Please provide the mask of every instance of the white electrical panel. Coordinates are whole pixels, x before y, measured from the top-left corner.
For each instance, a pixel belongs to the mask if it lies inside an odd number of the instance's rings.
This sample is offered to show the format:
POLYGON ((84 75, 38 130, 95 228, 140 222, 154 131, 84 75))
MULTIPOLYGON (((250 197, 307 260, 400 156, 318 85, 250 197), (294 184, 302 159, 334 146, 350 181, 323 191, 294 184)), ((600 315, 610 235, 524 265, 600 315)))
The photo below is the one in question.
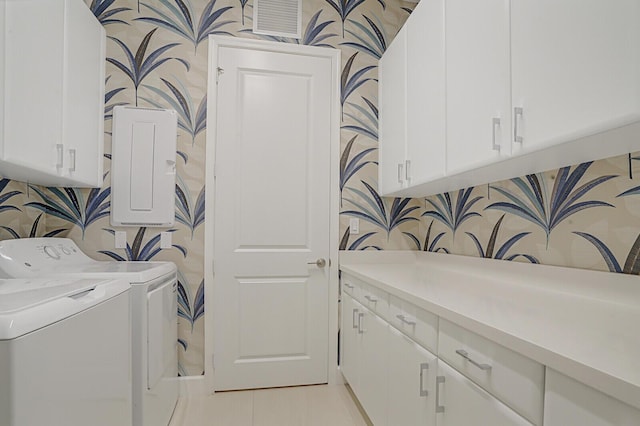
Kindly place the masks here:
POLYGON ((175 215, 175 192, 177 117, 175 110, 150 109, 125 106, 116 106, 113 112, 112 154, 111 167, 111 226, 173 226, 175 215))

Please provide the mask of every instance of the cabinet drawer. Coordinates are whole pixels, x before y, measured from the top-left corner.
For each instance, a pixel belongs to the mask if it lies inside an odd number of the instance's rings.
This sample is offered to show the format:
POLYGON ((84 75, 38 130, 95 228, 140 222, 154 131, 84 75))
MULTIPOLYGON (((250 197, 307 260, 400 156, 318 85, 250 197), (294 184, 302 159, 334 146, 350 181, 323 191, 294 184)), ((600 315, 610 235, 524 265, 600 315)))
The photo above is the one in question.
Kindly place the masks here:
POLYGON ((542 424, 544 377, 544 367, 537 363, 498 344, 449 322, 441 319, 439 324, 438 355, 456 369, 502 401, 528 420, 537 425, 542 424))
POLYGON ((389 320, 389 309, 388 294, 384 291, 380 289, 348 275, 344 275, 343 278, 343 290, 350 295, 356 300, 387 321, 389 320))
POLYGON ((343 292, 352 296, 355 300, 356 296, 356 292, 357 294, 360 290, 360 286, 356 284, 356 283, 353 278, 343 274, 342 278, 341 279, 342 287, 342 292, 343 292))
POLYGON ((438 318, 437 316, 418 307, 408 302, 391 295, 389 297, 389 322, 395 327, 407 335, 426 348, 435 353, 437 352, 438 337, 438 318))

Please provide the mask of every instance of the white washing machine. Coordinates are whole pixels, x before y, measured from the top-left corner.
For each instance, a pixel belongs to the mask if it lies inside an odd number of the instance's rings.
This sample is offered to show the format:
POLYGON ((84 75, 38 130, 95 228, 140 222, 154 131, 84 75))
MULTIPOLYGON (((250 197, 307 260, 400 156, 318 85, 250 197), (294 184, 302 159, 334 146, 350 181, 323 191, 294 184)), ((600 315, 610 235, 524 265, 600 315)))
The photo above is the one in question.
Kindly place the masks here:
POLYGON ((0 425, 5 426, 98 426, 131 425, 131 371, 129 283, 124 280, 57 279, 0 279, 0 425))
POLYGON ((177 267, 171 262, 137 262, 97 261, 85 255, 71 239, 61 238, 27 238, 21 239, 0 241, 0 274, 8 278, 16 278, 46 276, 84 278, 123 278, 131 284, 132 356, 132 399, 133 403, 132 416, 133 426, 165 426, 169 423, 178 399, 177 360, 177 267))

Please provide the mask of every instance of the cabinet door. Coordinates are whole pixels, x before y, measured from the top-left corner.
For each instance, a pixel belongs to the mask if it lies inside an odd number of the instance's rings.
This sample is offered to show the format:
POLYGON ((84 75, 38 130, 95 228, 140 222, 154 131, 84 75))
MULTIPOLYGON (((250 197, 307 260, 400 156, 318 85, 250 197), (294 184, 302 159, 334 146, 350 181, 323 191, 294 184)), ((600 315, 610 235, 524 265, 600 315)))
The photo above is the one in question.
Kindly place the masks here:
POLYGON ((640 119, 640 25, 640 3, 636 0, 519 0, 512 2, 511 18, 513 107, 523 108, 522 115, 517 117, 518 134, 522 137, 522 146, 514 144, 514 152, 532 151, 560 141, 573 139, 640 119))
POLYGON ((509 0, 446 0, 446 16, 445 27, 447 80, 446 84, 447 102, 446 112, 447 116, 447 174, 464 171, 494 162, 502 156, 510 156, 510 99, 509 0))
POLYGON ((341 359, 340 368, 342 373, 354 392, 357 392, 358 386, 358 368, 359 364, 358 360, 360 356, 359 351, 358 316, 362 311, 361 307, 356 306, 357 302, 349 295, 343 292, 341 301, 342 305, 341 318, 341 338, 342 342, 341 349, 341 359))
POLYGON ((389 378, 388 395, 388 425, 404 425, 408 426, 419 425, 427 426, 435 425, 435 379, 437 372, 437 357, 411 340, 393 327, 389 327, 390 332, 389 345, 389 363, 388 374, 389 378))
POLYGON ((610 425, 635 426, 640 424, 640 410, 616 400, 592 388, 578 382, 551 369, 547 368, 545 391, 544 426, 586 425, 591 426, 606 426, 610 425))
POLYGON ((65 0, 65 52, 66 52, 63 117, 63 133, 65 142, 64 159, 64 175, 84 185, 100 187, 102 183, 103 157, 103 141, 105 70, 105 36, 103 28, 83 2, 78 0, 65 0))
POLYGON ((480 418, 483 425, 501 426, 516 425, 532 425, 501 402, 442 361, 438 365, 438 376, 445 381, 437 384, 436 397, 437 409, 437 426, 462 426, 478 424, 480 418))
POLYGON ((368 309, 363 307, 363 313, 360 326, 361 338, 361 358, 358 387, 359 393, 358 398, 373 424, 377 426, 387 425, 387 390, 388 384, 386 370, 388 362, 389 340, 388 324, 368 309))
POLYGON ((442 177, 445 173, 445 130, 445 78, 444 25, 444 0, 421 0, 405 24, 408 32, 407 51, 407 126, 406 175, 409 186, 422 183, 442 177))
POLYGON ((64 69, 61 62, 64 55, 62 40, 64 36, 63 19, 63 8, 60 1, 5 1, 1 3, 5 13, 1 31, 4 31, 3 56, 4 74, 2 78, 4 89, 3 98, 4 106, 3 123, 4 127, 0 142, 2 149, 2 159, 9 163, 2 168, 2 174, 6 177, 28 179, 35 172, 39 175, 58 176, 62 165, 62 153, 64 141, 61 129, 62 113, 62 83, 64 76, 64 69))
POLYGON ((406 120, 407 102, 407 26, 404 25, 384 54, 379 63, 379 191, 382 196, 403 188, 405 181, 406 120))

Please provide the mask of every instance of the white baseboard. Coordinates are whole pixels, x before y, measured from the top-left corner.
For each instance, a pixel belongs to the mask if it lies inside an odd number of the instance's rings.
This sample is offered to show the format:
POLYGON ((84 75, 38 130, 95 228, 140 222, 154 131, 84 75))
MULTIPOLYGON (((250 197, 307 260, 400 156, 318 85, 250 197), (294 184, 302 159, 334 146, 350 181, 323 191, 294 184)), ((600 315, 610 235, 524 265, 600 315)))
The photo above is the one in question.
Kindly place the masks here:
POLYGON ((178 378, 179 382, 179 393, 180 397, 188 397, 205 396, 211 393, 206 389, 204 376, 185 376, 178 378))

